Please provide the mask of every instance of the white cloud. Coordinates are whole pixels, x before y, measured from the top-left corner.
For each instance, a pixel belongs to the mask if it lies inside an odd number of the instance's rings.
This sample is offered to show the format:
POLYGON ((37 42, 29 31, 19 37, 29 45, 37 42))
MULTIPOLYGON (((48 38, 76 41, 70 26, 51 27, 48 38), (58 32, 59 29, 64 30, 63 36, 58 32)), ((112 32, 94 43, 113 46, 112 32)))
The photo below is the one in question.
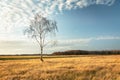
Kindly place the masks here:
POLYGON ((92 41, 101 40, 120 40, 120 36, 97 36, 99 37, 94 37, 84 38, 72 39, 62 40, 58 40, 58 45, 65 46, 66 45, 67 46, 71 46, 78 45, 85 46, 92 42, 92 41))
MULTIPOLYGON (((82 38, 74 39, 58 40, 58 42, 56 46, 52 46, 51 48, 51 46, 47 46, 45 49, 44 47, 45 53, 51 53, 55 51, 61 51, 75 49, 90 49, 88 48, 92 49, 91 48, 90 46, 92 45, 91 42, 94 41, 98 41, 109 40, 107 41, 112 40, 120 40, 120 36, 98 36, 98 37, 82 38)), ((0 48, 0 54, 3 53, 1 54, 6 53, 15 53, 19 54, 20 53, 24 54, 29 53, 39 53, 39 51, 40 51, 38 46, 37 43, 36 43, 33 41, 29 41, 29 40, 27 41, 22 38, 16 37, 19 38, 19 39, 20 40, 16 39, 15 40, 8 37, 10 39, 8 40, 4 39, 0 40, 0 45, 1 43, 0 48)), ((12 37, 15 38, 15 36, 12 37)))
POLYGON ((31 54, 38 53, 39 53, 39 47, 32 42, 25 41, 21 41, 20 39, 20 41, 16 40, 0 40, 0 45, 1 43, 0 48, 0 54, 4 55, 5 54, 30 54, 33 53, 31 54))
POLYGON ((116 0, 96 0, 96 4, 102 4, 111 6, 115 1, 116 0))
POLYGON ((88 43, 93 39, 91 38, 82 38, 84 39, 80 38, 82 39, 74 39, 62 40, 58 40, 58 43, 63 44, 79 44, 83 43, 84 44, 88 43))
POLYGON ((58 13, 63 11, 64 10, 69 10, 79 8, 83 8, 94 4, 98 5, 96 4, 108 5, 108 6, 112 5, 115 1, 116 0, 0 0, 0 12, 1 10, 0 15, 0 33, 4 33, 14 31, 17 29, 23 29, 24 27, 29 25, 29 19, 30 19, 35 15, 33 14, 40 13, 44 16, 48 16, 57 14, 58 13), (7 28, 7 32, 6 29, 3 28, 7 28))
POLYGON ((120 40, 120 36, 99 36, 101 37, 96 37, 95 40, 120 40))
POLYGON ((17 20, 24 17, 31 18, 29 17, 33 16, 33 14, 38 12, 43 13, 45 13, 42 15, 50 14, 54 14, 52 13, 59 11, 57 10, 61 11, 65 9, 66 9, 70 10, 76 8, 74 7, 79 7, 81 8, 86 7, 93 4, 98 4, 111 5, 113 4, 115 0, 0 0, 0 8, 1 12, 0 14, 0 18, 4 19, 6 16, 6 18, 10 17, 8 18, 12 19, 14 14, 15 18, 16 16, 16 14, 20 16, 20 18, 18 18, 14 19, 17 20), (4 16, 2 15, 3 13, 4 15, 4 16))
POLYGON ((90 3, 86 2, 88 1, 82 0, 80 2, 79 0, 76 4, 76 6, 80 7, 81 8, 89 6, 90 3))

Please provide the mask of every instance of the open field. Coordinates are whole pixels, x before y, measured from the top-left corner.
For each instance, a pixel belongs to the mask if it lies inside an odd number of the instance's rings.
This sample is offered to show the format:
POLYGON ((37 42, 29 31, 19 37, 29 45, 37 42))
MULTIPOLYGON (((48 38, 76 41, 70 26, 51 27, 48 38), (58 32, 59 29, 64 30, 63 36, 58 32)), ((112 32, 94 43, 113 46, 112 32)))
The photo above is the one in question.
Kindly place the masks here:
POLYGON ((96 55, 98 56, 93 55, 89 56, 88 55, 86 56, 76 56, 78 57, 72 56, 73 57, 69 56, 63 57, 62 55, 61 57, 57 56, 45 57, 44 60, 45 60, 44 62, 40 62, 39 57, 37 56, 0 56, 0 80, 120 80, 120 55, 108 55, 104 56, 96 55))
MULTIPOLYGON (((40 56, 15 56, 16 55, 6 56, 4 55, 4 56, 0 56, 0 60, 28 60, 28 59, 40 59, 40 56)), ((46 58, 49 58, 50 59, 50 58, 73 58, 73 57, 79 57, 79 56, 76 56, 76 55, 59 55, 59 56, 58 55, 55 56, 55 55, 54 56, 43 56, 46 59, 46 58)), ((87 57, 88 57, 83 55, 82 56, 87 57)), ((81 57, 81 56, 80 57, 81 57)))

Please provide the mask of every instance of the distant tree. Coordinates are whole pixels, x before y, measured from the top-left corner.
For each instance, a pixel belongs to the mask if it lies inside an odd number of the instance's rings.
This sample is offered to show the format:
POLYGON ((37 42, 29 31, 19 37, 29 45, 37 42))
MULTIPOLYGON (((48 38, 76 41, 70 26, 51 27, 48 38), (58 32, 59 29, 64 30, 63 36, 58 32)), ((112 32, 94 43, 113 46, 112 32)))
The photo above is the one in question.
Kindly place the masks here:
POLYGON ((25 30, 25 35, 28 35, 28 37, 34 38, 39 45, 40 48, 41 58, 40 58, 43 63, 43 55, 44 47, 52 41, 48 41, 45 39, 49 36, 47 35, 54 34, 55 34, 57 30, 57 25, 56 21, 50 20, 45 17, 42 16, 38 14, 37 13, 32 21, 31 19, 30 26, 26 29, 25 30))

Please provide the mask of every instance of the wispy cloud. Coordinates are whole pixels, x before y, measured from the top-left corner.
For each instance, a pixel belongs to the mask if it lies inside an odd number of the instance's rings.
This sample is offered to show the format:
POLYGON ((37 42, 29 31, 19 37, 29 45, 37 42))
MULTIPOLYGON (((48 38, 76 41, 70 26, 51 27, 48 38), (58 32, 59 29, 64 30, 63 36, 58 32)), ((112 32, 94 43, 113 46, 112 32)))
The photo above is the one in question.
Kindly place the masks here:
POLYGON ((58 40, 58 44, 62 44, 66 45, 67 43, 67 45, 76 44, 85 44, 89 43, 92 39, 93 38, 82 38, 78 39, 72 39, 62 40, 58 40))
POLYGON ((39 49, 37 45, 37 43, 35 46, 34 42, 30 41, 32 42, 28 41, 30 42, 26 41, 16 40, 0 40, 0 54, 4 55, 5 54, 29 54, 33 53, 31 54, 38 53, 39 53, 39 49))
POLYGON ((44 16, 49 16, 49 15, 58 13, 63 11, 64 10, 69 10, 78 8, 82 8, 87 7, 91 5, 96 4, 96 5, 99 4, 111 6, 115 1, 116 0, 0 0, 0 20, 1 22, 0 27, 4 26, 5 27, 11 26, 11 27, 19 25, 21 23, 26 23, 24 24, 28 23, 27 20, 34 16, 35 13, 40 13, 44 16))
POLYGON ((86 46, 87 45, 93 41, 97 41, 100 40, 98 41, 105 40, 120 40, 120 36, 97 36, 99 37, 94 37, 84 38, 72 39, 62 40, 58 40, 58 45, 65 46, 65 45, 68 46, 72 46, 77 45, 86 46))
MULTIPOLYGON (((52 46, 47 46, 45 49, 45 53, 50 53, 55 51, 59 51, 63 50, 62 51, 66 50, 77 49, 87 49, 85 48, 89 49, 89 48, 91 49, 92 42, 99 41, 101 41, 108 40, 106 41, 113 40, 113 42, 117 40, 120 40, 120 36, 99 36, 97 37, 82 38, 74 39, 58 40, 58 42, 56 46, 50 47, 52 46)), ((16 54, 20 53, 24 53, 22 54, 29 53, 39 53, 39 51, 40 51, 38 46, 37 43, 36 43, 33 41, 19 40, 15 39, 17 40, 0 40, 0 45, 1 43, 0 48, 0 53, 18 53, 16 54)), ((100 43, 103 44, 105 43, 100 43)))
POLYGON ((99 36, 101 37, 96 37, 95 40, 120 40, 120 36, 99 36))

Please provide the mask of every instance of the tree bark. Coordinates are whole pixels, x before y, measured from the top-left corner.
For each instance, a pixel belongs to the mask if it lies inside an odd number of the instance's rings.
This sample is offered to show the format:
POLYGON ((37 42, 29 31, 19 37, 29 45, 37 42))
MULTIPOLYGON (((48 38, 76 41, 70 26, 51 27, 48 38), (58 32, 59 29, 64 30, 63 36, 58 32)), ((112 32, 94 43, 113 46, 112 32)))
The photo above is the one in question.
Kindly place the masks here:
POLYGON ((44 61, 43 58, 43 47, 41 47, 41 56, 40 60, 43 62, 44 61))

